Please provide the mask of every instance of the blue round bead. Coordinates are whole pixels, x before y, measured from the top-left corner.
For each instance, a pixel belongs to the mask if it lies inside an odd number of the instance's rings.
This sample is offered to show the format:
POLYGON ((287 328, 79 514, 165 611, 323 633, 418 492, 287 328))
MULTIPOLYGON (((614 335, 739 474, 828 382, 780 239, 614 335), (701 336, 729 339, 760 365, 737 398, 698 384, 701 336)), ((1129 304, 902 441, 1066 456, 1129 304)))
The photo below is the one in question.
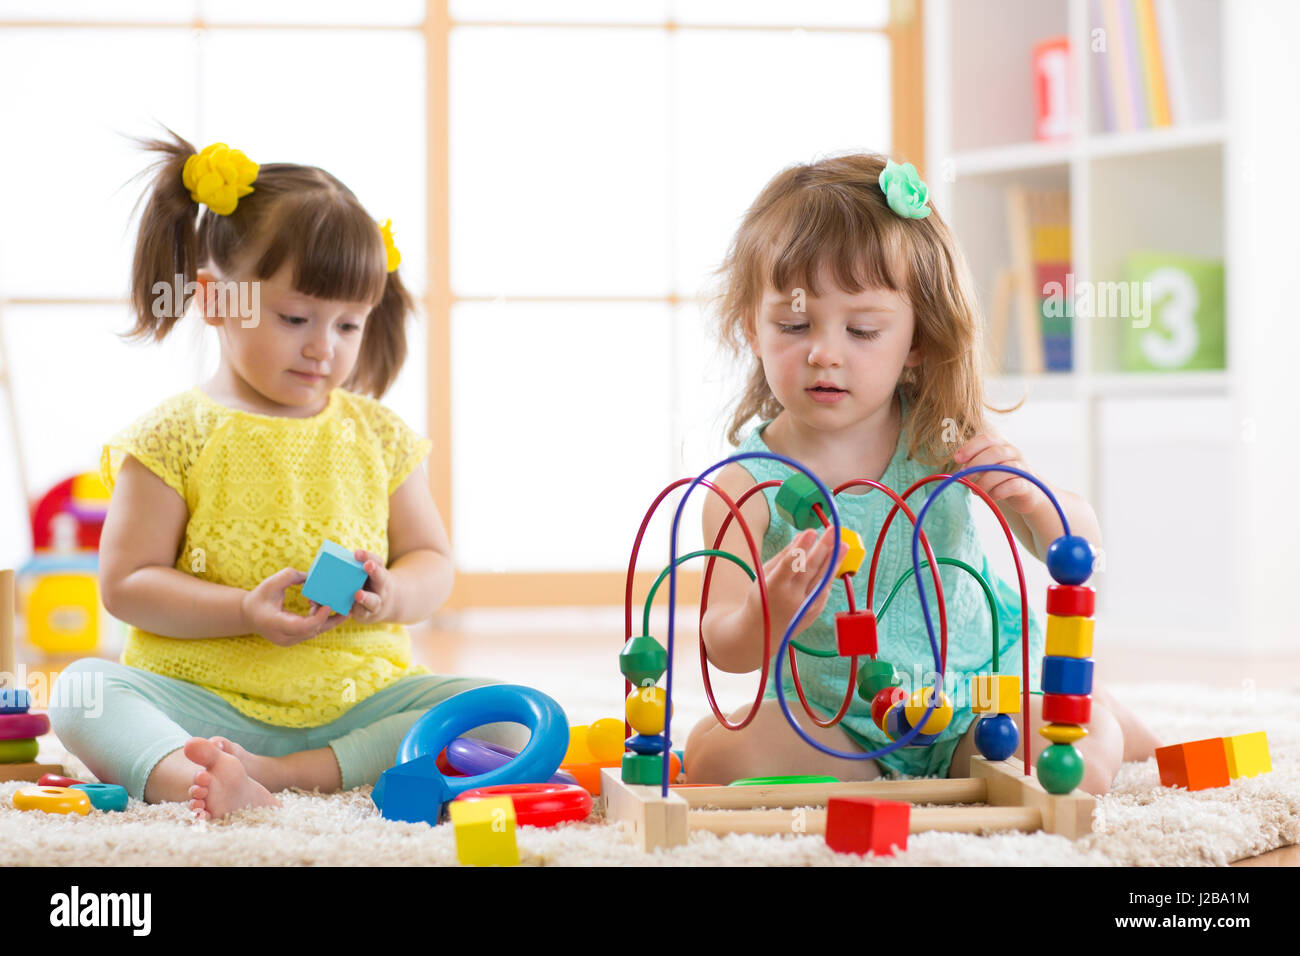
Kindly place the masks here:
POLYGON ((1059 585, 1083 585, 1091 575, 1095 558, 1093 548, 1087 539, 1076 535, 1060 536, 1050 544, 1046 552, 1045 561, 1051 576, 1059 585))
POLYGON ((119 785, 99 783, 76 784, 72 789, 84 791, 95 809, 103 811, 126 811, 128 803, 128 794, 125 788, 119 785))
POLYGON ((990 761, 1002 761, 1014 754, 1019 743, 1019 731, 1010 714, 985 715, 977 722, 975 730, 975 742, 980 754, 990 761))
POLYGON ((630 750, 638 754, 661 754, 665 748, 665 738, 661 735, 645 735, 637 734, 628 738, 625 745, 630 750))

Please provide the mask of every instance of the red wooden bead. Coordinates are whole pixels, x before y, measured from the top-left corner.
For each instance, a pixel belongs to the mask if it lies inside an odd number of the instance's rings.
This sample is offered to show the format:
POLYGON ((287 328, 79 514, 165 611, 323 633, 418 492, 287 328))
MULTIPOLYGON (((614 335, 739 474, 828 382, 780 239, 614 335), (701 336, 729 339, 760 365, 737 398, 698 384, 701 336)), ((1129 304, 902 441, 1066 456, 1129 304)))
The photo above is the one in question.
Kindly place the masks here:
POLYGON ((872 702, 871 711, 873 722, 883 730, 884 726, 883 722, 885 714, 895 702, 906 700, 908 696, 906 691, 900 686, 885 687, 877 692, 872 702))
POLYGON ((1093 617, 1095 609, 1095 590, 1091 587, 1083 585, 1048 585, 1046 613, 1066 617, 1093 617))
POLYGON ((893 854, 896 849, 906 850, 911 808, 910 803, 860 797, 832 797, 827 801, 826 842, 835 852, 893 854))
POLYGON ((878 649, 876 619, 873 610, 866 609, 853 612, 838 612, 835 616, 835 623, 838 652, 840 656, 875 656, 878 649))
POLYGON ((1083 725, 1088 723, 1090 719, 1091 697, 1086 695, 1073 695, 1044 693, 1042 699, 1042 717, 1045 722, 1083 725))

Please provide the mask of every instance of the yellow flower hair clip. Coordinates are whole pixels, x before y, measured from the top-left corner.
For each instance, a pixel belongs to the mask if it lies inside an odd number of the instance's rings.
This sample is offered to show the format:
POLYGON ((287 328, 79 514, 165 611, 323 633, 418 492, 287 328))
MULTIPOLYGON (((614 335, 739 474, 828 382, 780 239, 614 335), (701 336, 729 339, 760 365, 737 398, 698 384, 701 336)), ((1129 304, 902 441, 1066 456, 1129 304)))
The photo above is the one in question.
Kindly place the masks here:
POLYGON ((386 250, 386 268, 389 273, 393 272, 400 266, 401 256, 393 241, 391 225, 391 219, 385 219, 379 226, 386 250))
POLYGON ((229 215, 235 211, 239 199, 253 191, 252 184, 257 177, 260 168, 241 151, 229 148, 225 143, 215 143, 187 159, 183 168, 182 179, 193 200, 208 206, 211 211, 220 215, 229 215))

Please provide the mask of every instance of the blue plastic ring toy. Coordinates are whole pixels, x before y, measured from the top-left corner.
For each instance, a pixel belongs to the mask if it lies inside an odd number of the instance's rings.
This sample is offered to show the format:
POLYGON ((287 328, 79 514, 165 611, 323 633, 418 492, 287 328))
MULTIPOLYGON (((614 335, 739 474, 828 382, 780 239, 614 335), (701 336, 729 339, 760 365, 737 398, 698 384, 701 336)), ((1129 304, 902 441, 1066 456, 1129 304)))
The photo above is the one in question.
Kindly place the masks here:
POLYGON ((509 722, 524 724, 531 732, 530 739, 518 756, 502 766, 474 776, 443 778, 445 800, 450 800, 466 790, 509 783, 534 783, 547 781, 558 768, 569 745, 569 727, 563 711, 553 699, 532 688, 520 685, 497 684, 474 688, 452 696, 420 717, 404 737, 395 762, 400 765, 424 756, 434 757, 465 732, 490 723, 509 722))
MULTIPOLYGON (((488 742, 466 737, 458 737, 448 744, 446 751, 447 762, 454 770, 463 775, 481 774, 505 765, 518 756, 517 752, 509 748, 488 742)), ((578 782, 574 776, 562 770, 557 770, 545 783, 569 785, 577 785, 578 782)))
POLYGON ((94 808, 101 811, 126 811, 128 803, 128 792, 124 787, 115 784, 95 783, 85 783, 75 785, 70 789, 79 790, 85 792, 94 808))

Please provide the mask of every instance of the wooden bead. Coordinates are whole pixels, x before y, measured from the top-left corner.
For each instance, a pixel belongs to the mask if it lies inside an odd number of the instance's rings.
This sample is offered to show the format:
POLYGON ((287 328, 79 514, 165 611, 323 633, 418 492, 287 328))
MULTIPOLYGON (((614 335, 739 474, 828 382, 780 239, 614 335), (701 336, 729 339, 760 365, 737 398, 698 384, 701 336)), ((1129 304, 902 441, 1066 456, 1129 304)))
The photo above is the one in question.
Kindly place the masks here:
POLYGON ((1019 712, 1021 707, 1021 688, 1019 675, 972 675, 970 682, 971 710, 976 713, 1001 714, 1014 714, 1019 712))
POLYGON ((628 639, 619 656, 619 667, 625 678, 632 684, 638 687, 656 683, 667 669, 667 652, 660 643, 651 636, 643 635, 628 639))
POLYGON ((1069 617, 1049 614, 1047 620, 1045 654, 1055 656, 1085 658, 1092 656, 1094 622, 1092 618, 1075 616, 1069 617))
POLYGON ((1041 688, 1045 694, 1086 695, 1091 693, 1094 661, 1090 658, 1078 658, 1047 655, 1043 659, 1041 688))
POLYGON ((662 734, 665 726, 666 692, 663 688, 647 686, 632 690, 626 700, 626 712, 627 722, 641 734, 650 736, 662 734))
MULTIPOLYGON (((953 707, 951 701, 940 691, 938 704, 929 717, 921 727, 921 733, 927 735, 939 734, 949 725, 953 715, 953 707)), ((934 687, 924 687, 912 693, 905 705, 905 713, 909 724, 916 727, 922 720, 926 710, 934 697, 934 687)))
POLYGON ((1064 616, 1092 617, 1095 612, 1095 590, 1091 587, 1083 585, 1064 585, 1054 584, 1048 586, 1046 608, 1048 614, 1064 616))
POLYGON ((819 505, 823 513, 829 518, 831 510, 825 498, 810 477, 800 472, 796 472, 784 480, 775 497, 775 505, 781 516, 798 530, 819 529, 823 527, 823 523, 813 508, 819 505))
POLYGON ((892 663, 886 661, 869 659, 860 664, 857 676, 858 695, 864 700, 873 701, 882 689, 899 685, 899 679, 892 663))
POLYGON ((1073 746, 1066 744, 1053 744, 1042 751, 1039 755, 1036 768, 1039 783, 1050 794, 1066 794, 1075 789, 1082 780, 1085 770, 1085 764, 1083 758, 1073 746))
POLYGON ((835 573, 835 578, 847 574, 851 576, 857 573, 866 556, 866 550, 861 537, 854 530, 842 525, 841 530, 841 541, 845 546, 846 550, 840 564, 835 573))
POLYGON ((1042 697, 1042 720, 1053 723, 1086 724, 1090 721, 1091 698, 1087 696, 1044 693, 1042 697))
POLYGON ((1055 744, 1071 744, 1087 735, 1088 731, 1083 727, 1074 724, 1052 723, 1038 728, 1038 733, 1045 738, 1055 744))
POLYGON ((875 656, 878 650, 877 641, 877 621, 874 613, 870 608, 851 612, 837 612, 834 617, 838 652, 840 656, 875 656))

